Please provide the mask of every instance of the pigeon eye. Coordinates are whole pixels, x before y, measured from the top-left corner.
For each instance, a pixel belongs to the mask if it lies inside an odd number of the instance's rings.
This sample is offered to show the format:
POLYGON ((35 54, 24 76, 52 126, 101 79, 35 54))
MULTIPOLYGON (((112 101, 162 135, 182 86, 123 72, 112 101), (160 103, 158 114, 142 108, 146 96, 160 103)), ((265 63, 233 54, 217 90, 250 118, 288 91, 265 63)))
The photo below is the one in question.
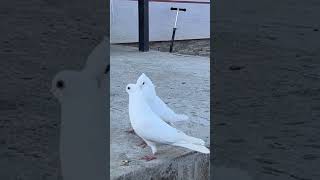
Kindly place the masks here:
POLYGON ((130 90, 130 87, 127 87, 128 90, 130 90))
POLYGON ((56 87, 59 89, 63 89, 65 86, 64 81, 60 80, 58 82, 57 80, 56 87))
POLYGON ((144 82, 141 84, 144 85, 146 83, 144 82))

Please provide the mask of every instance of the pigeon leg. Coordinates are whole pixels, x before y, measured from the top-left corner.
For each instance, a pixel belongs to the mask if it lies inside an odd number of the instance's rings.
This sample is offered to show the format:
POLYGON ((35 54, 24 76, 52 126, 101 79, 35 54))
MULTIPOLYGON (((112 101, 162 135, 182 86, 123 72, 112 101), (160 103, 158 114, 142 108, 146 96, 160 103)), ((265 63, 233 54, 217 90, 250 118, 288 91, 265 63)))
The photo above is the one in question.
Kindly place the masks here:
MULTIPOLYGON (((145 148, 147 145, 144 140, 145 139, 140 138, 142 139, 142 142, 136 146, 139 146, 143 148, 145 148)), ((135 132, 133 128, 130 129, 125 131, 126 132, 130 134, 134 134, 138 136, 139 137, 135 132)))
POLYGON ((148 141, 143 138, 142 138, 147 145, 151 147, 153 155, 147 155, 141 158, 142 159, 147 161, 151 161, 152 160, 157 159, 156 156, 154 156, 157 151, 157 149, 155 143, 154 143, 150 141, 148 141))
POLYGON ((143 160, 150 161, 156 159, 158 159, 153 155, 147 155, 141 158, 143 160))
POLYGON ((156 144, 153 142, 145 140, 146 144, 151 147, 151 149, 154 156, 157 151, 156 144))
POLYGON ((135 132, 133 128, 129 128, 131 129, 124 131, 130 134, 135 134, 135 132))
POLYGON ((148 145, 147 144, 145 141, 142 141, 141 143, 136 146, 138 146, 144 148, 148 145))

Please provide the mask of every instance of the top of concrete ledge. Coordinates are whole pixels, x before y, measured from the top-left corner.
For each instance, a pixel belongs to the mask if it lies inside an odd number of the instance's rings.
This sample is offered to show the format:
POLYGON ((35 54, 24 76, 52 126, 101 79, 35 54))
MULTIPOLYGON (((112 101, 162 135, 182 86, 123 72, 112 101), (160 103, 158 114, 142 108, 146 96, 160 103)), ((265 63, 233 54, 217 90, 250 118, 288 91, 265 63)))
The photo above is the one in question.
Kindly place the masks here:
POLYGON ((156 86, 157 93, 162 99, 166 103, 177 113, 183 113, 189 115, 189 121, 177 123, 176 127, 189 135, 203 139, 208 145, 210 140, 209 125, 210 91, 209 58, 205 57, 173 54, 155 51, 143 52, 139 52, 137 48, 124 46, 112 45, 110 50, 111 54, 111 75, 110 79, 111 89, 110 95, 111 101, 111 120, 110 124, 111 128, 111 154, 111 165, 110 169, 111 175, 111 179, 116 179, 130 173, 141 171, 145 168, 156 168, 171 161, 199 153, 194 153, 186 149, 167 145, 159 145, 157 157, 158 159, 148 162, 139 159, 144 155, 151 154, 151 150, 148 146, 144 149, 136 145, 140 143, 140 139, 137 136, 124 132, 131 128, 128 113, 128 95, 125 90, 126 85, 130 83, 135 83, 140 74, 144 73, 149 76, 156 86), (126 165, 122 165, 125 160, 130 161, 126 165))

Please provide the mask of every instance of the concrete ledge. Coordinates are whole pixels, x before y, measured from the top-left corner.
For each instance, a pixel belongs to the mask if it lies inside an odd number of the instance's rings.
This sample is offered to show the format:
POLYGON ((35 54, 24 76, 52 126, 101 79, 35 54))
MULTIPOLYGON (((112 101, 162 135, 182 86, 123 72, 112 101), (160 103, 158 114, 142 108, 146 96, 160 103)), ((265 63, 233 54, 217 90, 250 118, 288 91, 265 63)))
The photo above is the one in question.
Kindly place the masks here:
POLYGON ((128 173, 117 178, 114 179, 119 180, 132 179, 147 180, 171 180, 175 179, 188 180, 209 180, 209 170, 210 172, 209 163, 209 155, 206 155, 198 153, 189 153, 185 155, 172 160, 153 167, 149 167, 128 173))
POLYGON ((157 159, 152 161, 146 162, 140 159, 143 155, 151 154, 151 150, 149 147, 143 148, 137 146, 141 141, 137 136, 124 132, 130 128, 130 123, 128 115, 128 95, 125 90, 126 84, 135 82, 142 72, 146 73, 155 83, 158 95, 173 109, 179 113, 184 113, 188 115, 190 120, 186 122, 182 122, 175 124, 177 128, 189 135, 203 139, 208 145, 210 140, 209 123, 210 92, 209 59, 205 57, 171 54, 157 51, 143 52, 139 52, 137 48, 121 46, 111 46, 111 68, 110 79, 111 89, 110 93, 111 111, 111 120, 110 124, 111 128, 111 150, 110 154, 111 162, 110 166, 111 179, 132 179, 130 180, 160 179, 207 180, 209 175, 209 156, 194 152, 187 149, 165 145, 159 145, 158 150, 157 159))

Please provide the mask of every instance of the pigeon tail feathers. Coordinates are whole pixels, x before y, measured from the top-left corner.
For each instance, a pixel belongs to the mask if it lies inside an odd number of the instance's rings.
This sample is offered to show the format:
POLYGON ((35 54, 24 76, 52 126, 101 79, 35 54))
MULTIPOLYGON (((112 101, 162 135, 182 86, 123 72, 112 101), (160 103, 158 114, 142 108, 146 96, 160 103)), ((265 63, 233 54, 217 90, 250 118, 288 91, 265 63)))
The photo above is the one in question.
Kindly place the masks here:
POLYGON ((210 150, 204 146, 195 144, 187 143, 179 142, 181 143, 175 143, 171 145, 173 145, 182 147, 186 148, 199 152, 206 154, 209 154, 210 152, 210 150))
POLYGON ((205 144, 205 142, 201 139, 193 137, 187 135, 186 134, 184 138, 186 142, 191 143, 196 145, 200 145, 204 146, 205 144))

